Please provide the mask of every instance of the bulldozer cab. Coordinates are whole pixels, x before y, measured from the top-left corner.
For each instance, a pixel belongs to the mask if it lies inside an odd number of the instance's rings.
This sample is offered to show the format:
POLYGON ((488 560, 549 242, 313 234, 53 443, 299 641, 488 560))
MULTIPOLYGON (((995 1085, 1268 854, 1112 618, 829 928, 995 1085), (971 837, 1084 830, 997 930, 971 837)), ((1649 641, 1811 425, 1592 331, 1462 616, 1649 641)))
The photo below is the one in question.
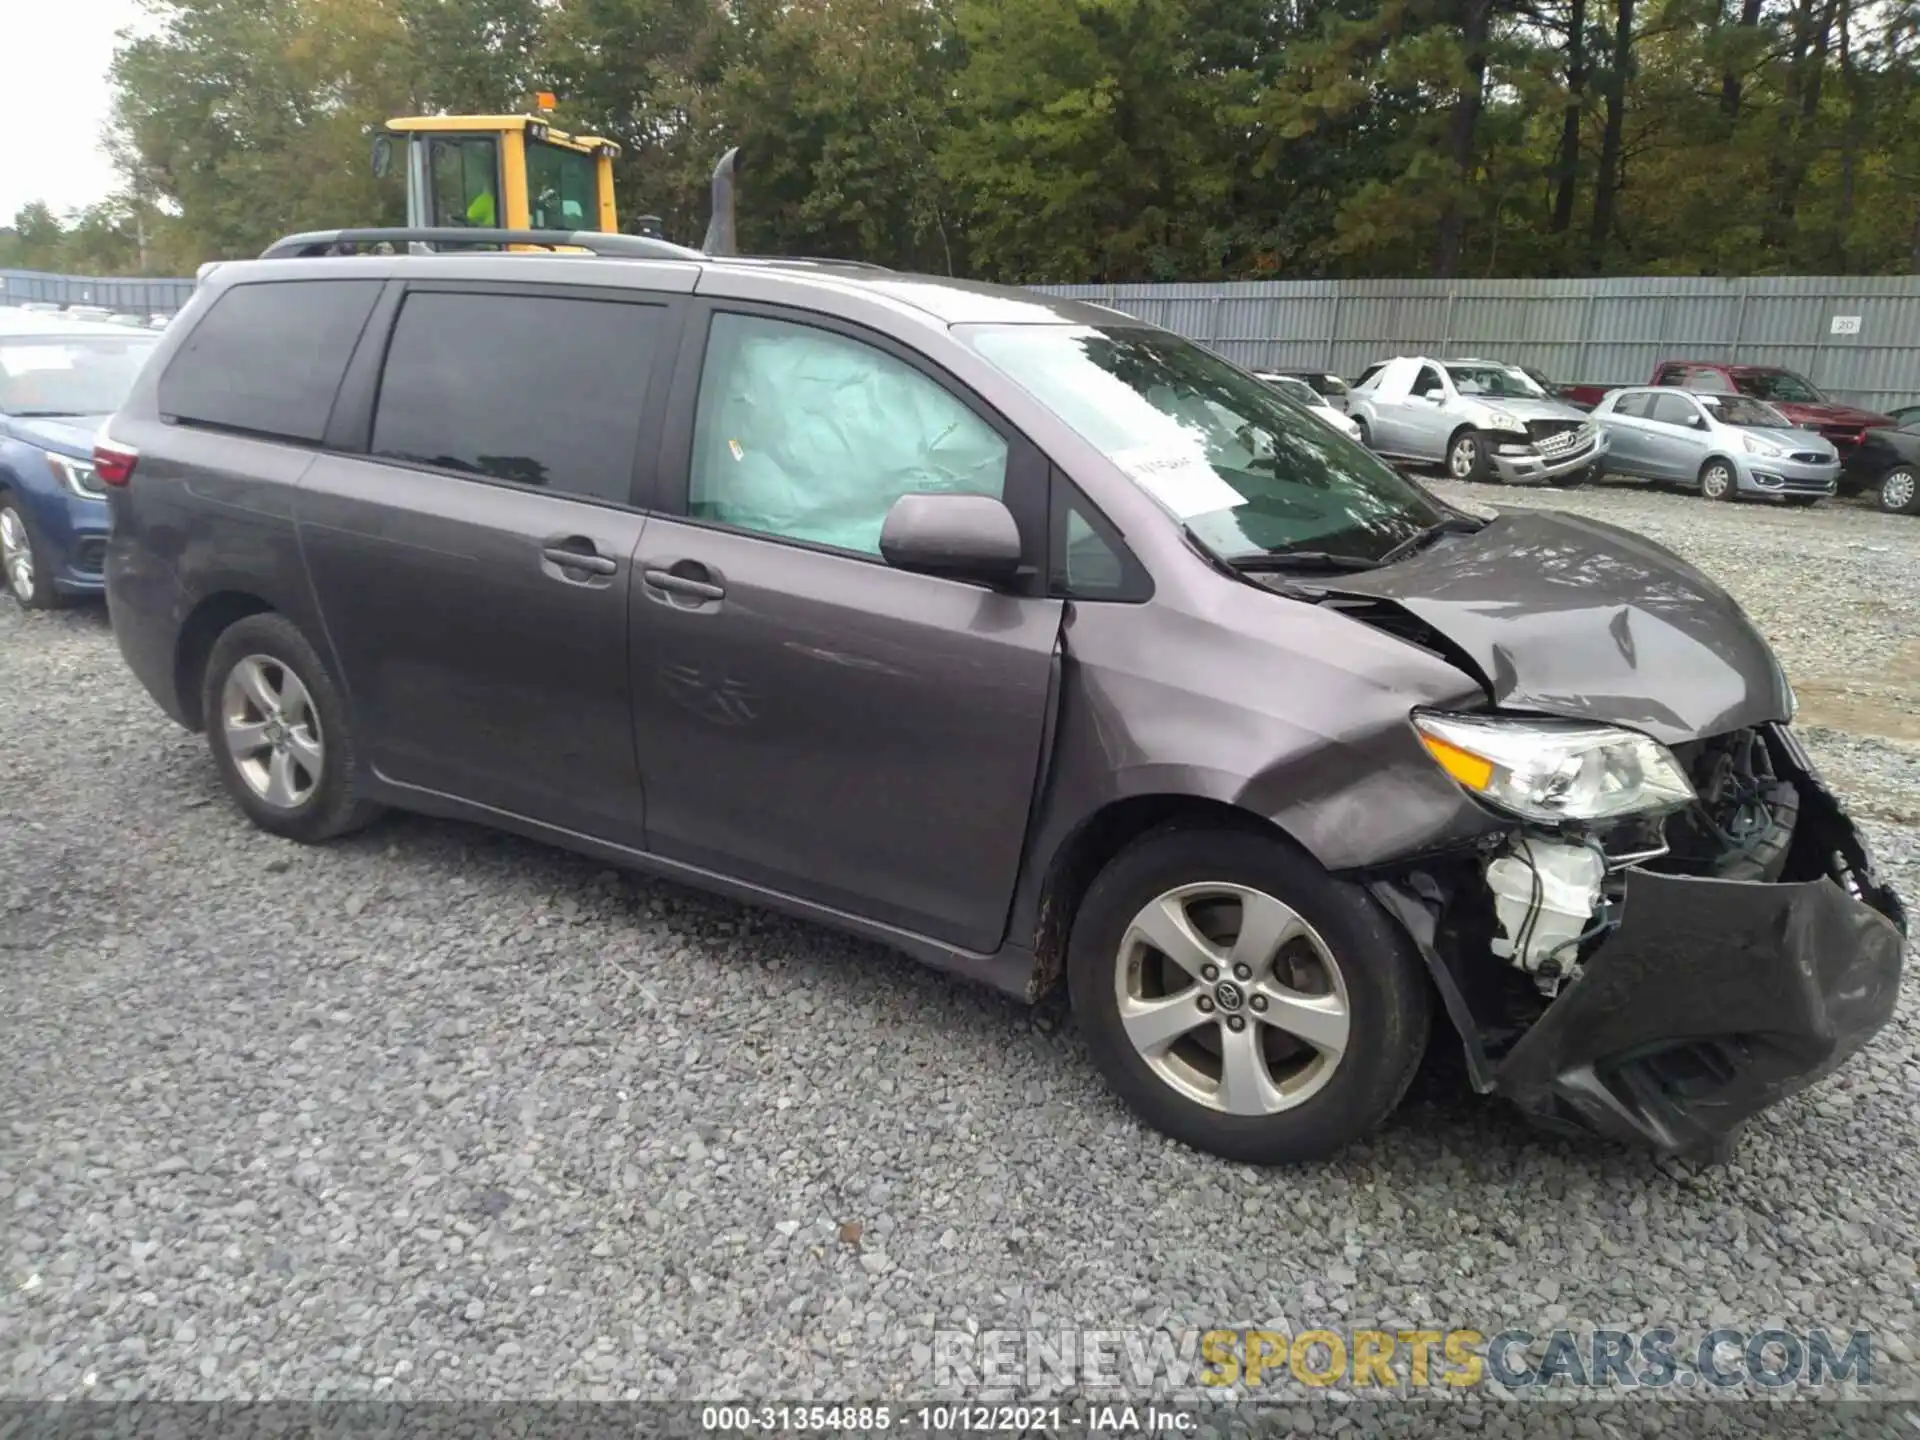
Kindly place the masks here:
POLYGON ((612 166, 621 151, 616 143, 597 136, 569 134, 555 129, 542 117, 522 115, 402 117, 389 122, 375 144, 374 169, 382 174, 394 167, 398 140, 404 147, 408 227, 618 232, 612 166))

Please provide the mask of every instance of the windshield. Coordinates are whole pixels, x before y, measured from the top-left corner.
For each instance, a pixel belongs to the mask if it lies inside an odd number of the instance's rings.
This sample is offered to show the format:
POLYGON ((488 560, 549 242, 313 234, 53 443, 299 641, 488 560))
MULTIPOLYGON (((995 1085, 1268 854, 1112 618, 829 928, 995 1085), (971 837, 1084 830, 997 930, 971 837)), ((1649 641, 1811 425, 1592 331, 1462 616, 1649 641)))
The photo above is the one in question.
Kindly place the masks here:
POLYGON ((1702 394, 1695 397, 1721 423, 1737 426, 1769 428, 1793 428, 1793 423, 1784 415, 1762 401, 1743 395, 1702 394))
POLYGON ((1445 367, 1457 391, 1463 395, 1482 395, 1509 398, 1545 398, 1545 391, 1526 374, 1515 368, 1493 365, 1469 365, 1453 364, 1445 367))
POLYGON ((1130 326, 959 326, 960 336, 1124 470, 1216 555, 1230 562, 1307 549, 1371 560, 1436 524, 1441 513, 1430 497, 1358 445, 1274 394, 1266 385, 1190 342, 1166 332, 1130 326))
POLYGON ((125 338, 101 336, 15 337, 0 340, 0 413, 21 417, 47 417, 109 414, 120 406, 157 337, 133 333, 125 338))
POLYGON ((1734 377, 1734 384, 1741 393, 1767 401, 1782 401, 1790 403, 1824 404, 1828 400, 1816 387, 1799 375, 1783 371, 1738 373, 1734 377))

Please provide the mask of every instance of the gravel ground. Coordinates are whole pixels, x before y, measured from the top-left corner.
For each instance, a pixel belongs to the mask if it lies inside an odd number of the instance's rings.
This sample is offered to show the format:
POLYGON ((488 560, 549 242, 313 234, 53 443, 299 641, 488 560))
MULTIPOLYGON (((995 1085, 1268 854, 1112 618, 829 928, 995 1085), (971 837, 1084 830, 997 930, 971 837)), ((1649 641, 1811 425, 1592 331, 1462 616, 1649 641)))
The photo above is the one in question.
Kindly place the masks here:
MULTIPOLYGON (((0 603, 0 984, 0 1394, 17 1397, 871 1397, 931 1394, 935 1328, 1187 1327, 1655 1325, 1872 1329, 1883 1377, 1914 1394, 1920 1178, 1920 985, 1868 1054, 1752 1128, 1729 1164, 1703 1168, 1536 1134, 1435 1066, 1384 1132, 1327 1165, 1285 1173, 1246 1169, 1187 1152, 1140 1128, 1104 1091, 1059 1005, 1034 1012, 839 936, 464 825, 395 816, 349 841, 309 850, 256 834, 224 800, 200 741, 171 727, 122 668, 97 608, 39 617, 0 603)), ((1842 506, 1787 512, 1622 489, 1520 494, 1439 483, 1483 502, 1558 505, 1646 530, 1724 577, 1779 646, 1799 689, 1810 749, 1846 793, 1904 894, 1920 899, 1920 524, 1842 506)))

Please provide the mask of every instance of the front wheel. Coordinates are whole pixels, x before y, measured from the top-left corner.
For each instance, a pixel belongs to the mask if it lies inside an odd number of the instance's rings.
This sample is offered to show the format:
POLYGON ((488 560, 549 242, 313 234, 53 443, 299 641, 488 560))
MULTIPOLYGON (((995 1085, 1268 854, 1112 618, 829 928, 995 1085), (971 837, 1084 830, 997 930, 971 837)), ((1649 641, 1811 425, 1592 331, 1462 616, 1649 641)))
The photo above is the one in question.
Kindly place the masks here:
POLYGON ((1231 1160, 1273 1165, 1322 1158, 1379 1126, 1403 1097, 1426 1047, 1431 1004, 1428 980, 1409 940, 1360 888, 1331 878, 1313 860, 1274 838, 1232 831, 1173 827, 1147 836, 1121 853, 1094 882, 1074 922, 1068 966, 1072 1003, 1097 1065, 1112 1088, 1147 1124, 1186 1144, 1231 1160))
POLYGON ((1724 460, 1711 460, 1703 467, 1699 480, 1699 492, 1703 498, 1715 501, 1732 501, 1737 495, 1737 482, 1732 466, 1724 460))
POLYGON ((245 617, 228 628, 215 643, 204 676, 202 700, 206 734, 219 772, 230 794, 255 825, 274 834, 312 844, 358 828, 377 812, 356 796, 357 752, 342 695, 321 659, 297 627, 279 614, 265 613, 245 617))
POLYGON ((1483 481, 1488 478, 1489 470, 1485 441, 1477 432, 1466 430, 1455 435, 1448 446, 1447 470, 1453 479, 1464 481, 1483 481))
POLYGON ((1886 513, 1920 514, 1920 481, 1917 481, 1915 467, 1903 465, 1895 468, 1882 477, 1876 495, 1877 507, 1886 513))
POLYGON ((66 599, 56 590, 49 568, 43 561, 46 550, 31 519, 21 503, 11 495, 0 495, 0 573, 0 581, 23 608, 44 610, 60 608, 66 599))

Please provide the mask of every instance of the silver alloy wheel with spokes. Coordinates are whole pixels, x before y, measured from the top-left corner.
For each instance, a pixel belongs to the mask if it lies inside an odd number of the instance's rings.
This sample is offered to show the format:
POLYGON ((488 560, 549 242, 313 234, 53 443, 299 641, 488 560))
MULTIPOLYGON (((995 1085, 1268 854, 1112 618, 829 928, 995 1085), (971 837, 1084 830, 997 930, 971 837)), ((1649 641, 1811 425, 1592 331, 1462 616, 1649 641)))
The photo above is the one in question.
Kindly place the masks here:
POLYGON ((1449 471, 1455 479, 1465 480, 1472 479, 1479 465, 1479 441, 1472 435, 1462 435, 1453 445, 1449 453, 1449 471))
POLYGON ((1903 512, 1912 507, 1916 497, 1916 472, 1910 468, 1900 467, 1887 475, 1883 480, 1880 496, 1882 509, 1895 512, 1903 512))
POLYGON ((1189 1099, 1218 1111, 1254 1117, 1289 1110, 1317 1094, 1333 1076, 1347 1050, 1351 1012, 1341 968, 1324 940, 1291 906, 1260 890, 1237 884, 1201 881, 1167 890, 1140 910, 1128 927, 1116 958, 1116 986, 1121 1024, 1138 1053, 1160 1080, 1189 1099))
POLYGON ((32 601, 35 593, 35 566, 31 542, 22 519, 17 511, 9 507, 0 509, 0 560, 9 586, 23 603, 32 601))
POLYGON ((1701 477, 1701 494, 1709 500, 1721 500, 1729 497, 1734 487, 1734 478, 1730 468, 1723 462, 1714 462, 1707 467, 1701 477))
POLYGON ((223 686, 221 713, 223 736, 238 773, 254 794, 269 805, 293 810, 307 801, 321 782, 325 753, 319 717, 308 690, 289 666, 270 655, 251 654, 233 666, 223 686))

